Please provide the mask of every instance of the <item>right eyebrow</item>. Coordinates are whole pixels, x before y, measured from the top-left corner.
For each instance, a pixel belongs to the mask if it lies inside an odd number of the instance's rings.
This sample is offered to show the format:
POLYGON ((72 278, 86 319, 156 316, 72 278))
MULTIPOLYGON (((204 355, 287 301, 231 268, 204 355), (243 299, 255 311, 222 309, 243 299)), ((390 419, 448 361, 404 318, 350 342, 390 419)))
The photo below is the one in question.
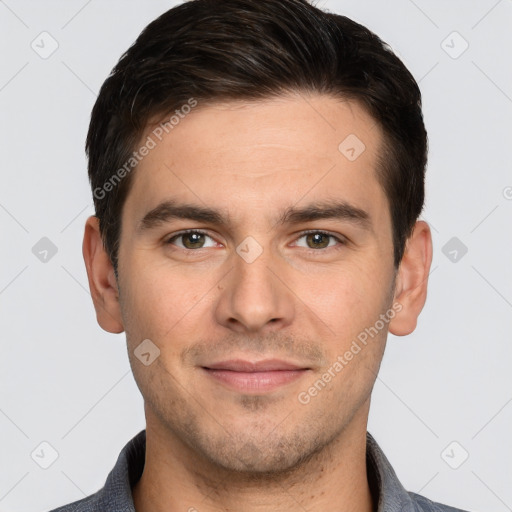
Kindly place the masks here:
POLYGON ((194 205, 184 204, 177 204, 171 200, 165 200, 147 213, 144 216, 138 225, 137 230, 139 234, 152 229, 165 223, 172 219, 187 219, 202 222, 206 222, 218 225, 224 225, 228 224, 228 220, 218 211, 213 209, 194 205))

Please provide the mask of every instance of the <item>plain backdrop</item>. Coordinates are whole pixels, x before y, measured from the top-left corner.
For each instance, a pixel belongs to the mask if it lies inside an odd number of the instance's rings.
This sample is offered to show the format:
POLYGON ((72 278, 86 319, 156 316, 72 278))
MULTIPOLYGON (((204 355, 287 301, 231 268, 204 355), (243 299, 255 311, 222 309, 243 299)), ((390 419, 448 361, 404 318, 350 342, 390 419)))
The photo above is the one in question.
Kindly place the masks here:
MULTIPOLYGON (((143 404, 129 367, 124 336, 107 334, 96 323, 81 252, 84 220, 94 212, 86 172, 84 142, 91 110, 99 88, 118 59, 150 21, 177 3, 171 1, 113 0, 0 0, 0 173, 1 262, 0 267, 0 512, 40 512, 81 498, 101 488, 123 445, 144 427, 143 404)), ((389 458, 404 486, 429 498, 472 511, 512 511, 512 340, 512 169, 511 162, 512 66, 512 2, 508 0, 397 0, 383 1, 327 0, 316 5, 348 16, 372 29, 397 52, 420 84, 430 145, 425 219, 431 224, 435 247, 428 300, 416 331, 406 338, 390 337, 373 398, 368 428, 389 458)))

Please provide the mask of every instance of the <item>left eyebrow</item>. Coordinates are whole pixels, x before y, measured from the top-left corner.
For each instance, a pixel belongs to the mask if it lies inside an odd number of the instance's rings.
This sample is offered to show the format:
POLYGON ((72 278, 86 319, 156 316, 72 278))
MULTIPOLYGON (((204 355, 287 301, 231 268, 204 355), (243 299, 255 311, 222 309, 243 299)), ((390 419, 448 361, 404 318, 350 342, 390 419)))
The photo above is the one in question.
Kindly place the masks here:
POLYGON ((371 230, 371 219, 369 213, 352 205, 345 201, 325 201, 310 204, 300 208, 293 207, 287 208, 278 220, 278 224, 296 224, 310 222, 325 219, 334 219, 347 221, 354 223, 367 230, 371 230))
MULTIPOLYGON (((290 225, 311 222, 324 219, 336 219, 351 222, 367 230, 372 228, 370 216, 367 212, 344 201, 324 201, 310 204, 303 207, 289 207, 279 216, 276 225, 290 225)), ((188 204, 180 204, 172 200, 165 200, 144 215, 137 228, 139 234, 157 227, 173 219, 186 219, 221 226, 227 226, 231 222, 220 211, 210 208, 188 204)))

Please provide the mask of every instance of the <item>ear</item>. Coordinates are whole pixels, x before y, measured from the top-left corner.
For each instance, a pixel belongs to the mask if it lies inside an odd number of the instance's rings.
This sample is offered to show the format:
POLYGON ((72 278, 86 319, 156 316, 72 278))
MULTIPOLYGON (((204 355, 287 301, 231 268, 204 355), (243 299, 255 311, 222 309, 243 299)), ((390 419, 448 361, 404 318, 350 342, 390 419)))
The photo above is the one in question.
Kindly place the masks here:
POLYGON ((419 220, 415 225, 413 232, 407 241, 403 257, 398 270, 395 289, 394 302, 402 305, 400 310, 389 324, 389 332, 398 336, 410 334, 416 328, 418 316, 423 308, 426 300, 428 279, 432 258, 432 241, 430 229, 427 223, 419 220))
POLYGON ((89 285, 96 313, 98 323, 105 331, 113 333, 120 333, 124 331, 119 300, 119 293, 112 263, 104 247, 99 228, 99 218, 95 216, 90 216, 86 222, 82 248, 83 254, 88 276, 89 285))

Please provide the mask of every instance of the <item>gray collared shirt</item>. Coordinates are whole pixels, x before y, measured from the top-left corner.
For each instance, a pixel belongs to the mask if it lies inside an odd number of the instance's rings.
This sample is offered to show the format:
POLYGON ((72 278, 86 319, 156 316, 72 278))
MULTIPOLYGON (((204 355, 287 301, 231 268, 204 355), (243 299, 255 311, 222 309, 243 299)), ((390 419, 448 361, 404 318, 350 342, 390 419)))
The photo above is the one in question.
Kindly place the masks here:
MULTIPOLYGON (((145 461, 146 431, 143 430, 131 440, 123 448, 113 469, 108 476, 104 487, 94 494, 90 496, 65 506, 55 509, 50 512, 135 512, 131 489, 141 476, 145 461)), ((391 465, 373 437, 367 431, 367 469, 369 485, 373 496, 378 505, 376 512, 466 512, 459 509, 437 503, 415 493, 407 492, 401 484, 391 465)))

